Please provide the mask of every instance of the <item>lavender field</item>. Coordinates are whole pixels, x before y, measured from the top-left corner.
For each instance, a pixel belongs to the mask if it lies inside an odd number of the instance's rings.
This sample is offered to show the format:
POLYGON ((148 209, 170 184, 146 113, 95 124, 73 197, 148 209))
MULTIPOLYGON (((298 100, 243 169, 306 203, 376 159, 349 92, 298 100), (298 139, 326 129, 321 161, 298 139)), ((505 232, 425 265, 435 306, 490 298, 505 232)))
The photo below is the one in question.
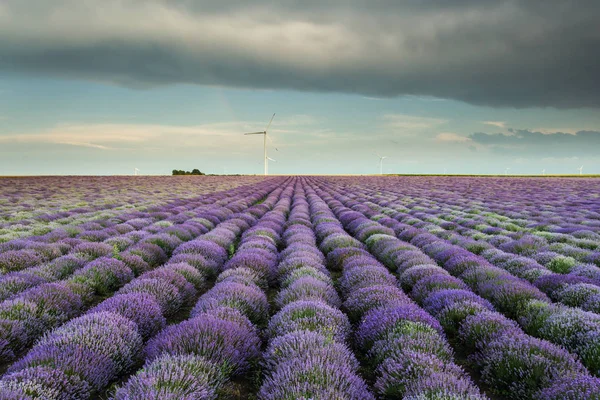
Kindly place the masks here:
POLYGON ((600 180, 584 178, 398 177, 137 177, 0 178, 0 399, 258 399, 262 400, 483 399, 600 400, 600 180))

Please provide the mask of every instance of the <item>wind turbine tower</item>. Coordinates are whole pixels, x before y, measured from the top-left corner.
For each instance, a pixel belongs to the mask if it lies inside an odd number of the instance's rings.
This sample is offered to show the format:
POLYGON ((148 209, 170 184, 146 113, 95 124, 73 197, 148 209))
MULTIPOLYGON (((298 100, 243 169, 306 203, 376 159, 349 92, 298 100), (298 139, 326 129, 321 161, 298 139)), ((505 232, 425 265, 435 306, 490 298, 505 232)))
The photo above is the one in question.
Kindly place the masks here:
POLYGON ((138 168, 134 168, 134 176, 137 176, 139 174, 140 170, 138 168))
POLYGON ((545 176, 545 171, 547 170, 543 169, 542 171, 542 175, 545 176))
POLYGON ((270 126, 275 116, 275 112, 270 121, 264 131, 247 133, 243 134, 245 135, 264 135, 263 141, 264 153, 264 175, 268 175, 268 164, 269 158, 267 155, 267 133, 270 126))
POLYGON ((579 171, 579 175, 582 175, 583 167, 583 165, 581 166, 578 168, 577 168, 579 171))
POLYGON ((376 154, 379 158, 380 174, 381 175, 383 175, 383 160, 389 157, 385 156, 382 156, 378 154, 376 154))

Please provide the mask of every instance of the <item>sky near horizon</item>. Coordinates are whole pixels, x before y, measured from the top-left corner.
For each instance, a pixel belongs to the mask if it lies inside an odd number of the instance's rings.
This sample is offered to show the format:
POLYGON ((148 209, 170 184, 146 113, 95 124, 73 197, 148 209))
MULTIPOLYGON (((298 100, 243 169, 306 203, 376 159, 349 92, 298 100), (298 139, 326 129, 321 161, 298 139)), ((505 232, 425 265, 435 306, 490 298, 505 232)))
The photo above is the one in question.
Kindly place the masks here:
POLYGON ((574 174, 582 164, 584 173, 600 173, 600 19, 600 1, 521 0, 486 2, 472 0, 392 1, 283 1, 279 2, 128 0, 3 0, 0 7, 0 175, 77 174, 132 174, 134 166, 147 174, 169 174, 172 169, 197 169, 209 173, 262 173, 262 137, 241 135, 245 132, 263 130, 273 112, 277 113, 269 134, 270 172, 275 174, 314 173, 378 173, 378 154, 386 156, 383 173, 541 174, 574 174))

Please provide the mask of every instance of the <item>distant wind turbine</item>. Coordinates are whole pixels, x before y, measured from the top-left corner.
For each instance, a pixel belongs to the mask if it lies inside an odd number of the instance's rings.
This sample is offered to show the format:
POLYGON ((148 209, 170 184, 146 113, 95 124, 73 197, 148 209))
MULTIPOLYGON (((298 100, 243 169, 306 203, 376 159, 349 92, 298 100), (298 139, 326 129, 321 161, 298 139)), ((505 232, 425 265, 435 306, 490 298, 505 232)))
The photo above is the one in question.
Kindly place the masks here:
POLYGON ((383 160, 389 157, 385 156, 382 156, 376 153, 376 154, 379 158, 380 174, 381 176, 383 173, 383 160))
POLYGON ((505 168, 505 170, 504 174, 507 175, 508 175, 508 171, 510 170, 510 167, 506 167, 508 168, 505 168))
POLYGON ((582 175, 583 167, 583 165, 581 166, 578 168, 577 168, 579 171, 579 175, 582 175))
MULTIPOLYGON (((270 121, 264 131, 247 133, 243 134, 245 135, 264 135, 264 145, 263 143, 264 149, 264 175, 268 175, 268 162, 270 158, 267 155, 267 133, 270 126, 275 116, 275 112, 270 121)), ((269 139, 270 141, 270 136, 269 139)))
POLYGON ((542 171, 542 175, 546 176, 545 175, 546 170, 544 168, 542 171))
POLYGON ((140 171, 138 168, 134 168, 134 175, 137 176, 140 171))

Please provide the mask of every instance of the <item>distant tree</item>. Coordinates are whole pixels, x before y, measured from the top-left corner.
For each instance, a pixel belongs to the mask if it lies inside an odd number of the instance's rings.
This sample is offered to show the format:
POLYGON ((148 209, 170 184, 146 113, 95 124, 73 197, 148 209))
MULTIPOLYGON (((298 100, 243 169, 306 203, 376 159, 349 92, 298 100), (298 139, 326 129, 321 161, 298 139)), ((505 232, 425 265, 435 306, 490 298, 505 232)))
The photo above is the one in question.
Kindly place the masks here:
POLYGON ((206 175, 203 173, 198 169, 194 169, 190 172, 191 171, 179 170, 176 169, 172 170, 172 175, 206 175))

